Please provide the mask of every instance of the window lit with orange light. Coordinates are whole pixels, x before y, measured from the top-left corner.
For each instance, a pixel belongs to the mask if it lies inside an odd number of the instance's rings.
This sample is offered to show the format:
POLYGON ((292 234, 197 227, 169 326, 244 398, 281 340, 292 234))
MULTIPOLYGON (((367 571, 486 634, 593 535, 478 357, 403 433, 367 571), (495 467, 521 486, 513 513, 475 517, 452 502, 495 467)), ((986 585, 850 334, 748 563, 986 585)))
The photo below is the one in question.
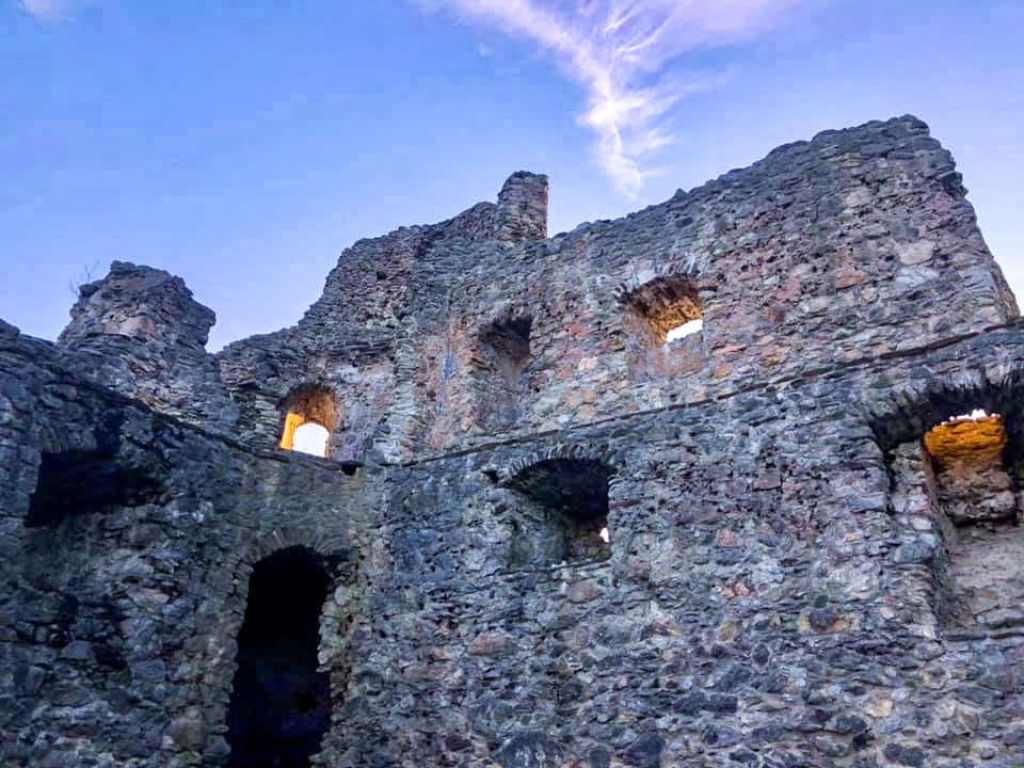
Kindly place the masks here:
POLYGON ((924 437, 925 446, 930 456, 941 465, 945 466, 986 463, 999 460, 1007 443, 1007 436, 1002 417, 998 414, 990 414, 980 409, 976 409, 970 413, 954 417, 937 425, 927 432, 924 437))
POLYGON ((285 401, 285 416, 281 439, 279 444, 282 449, 296 451, 308 454, 326 457, 329 453, 331 435, 337 423, 337 401, 333 393, 325 387, 317 386, 304 386, 294 391, 285 401))

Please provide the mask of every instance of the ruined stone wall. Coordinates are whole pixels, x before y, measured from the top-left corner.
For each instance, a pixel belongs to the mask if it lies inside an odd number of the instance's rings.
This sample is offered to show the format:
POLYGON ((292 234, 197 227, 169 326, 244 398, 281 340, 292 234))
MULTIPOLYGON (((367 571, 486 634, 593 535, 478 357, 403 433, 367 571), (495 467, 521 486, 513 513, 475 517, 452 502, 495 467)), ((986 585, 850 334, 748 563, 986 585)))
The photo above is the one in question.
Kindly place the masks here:
MULTIPOLYGON (((336 455, 358 461, 372 445, 389 462, 487 443, 496 435, 529 434, 728 393, 757 382, 789 379, 821 368, 918 347, 1016 318, 1017 306, 982 239, 950 156, 913 117, 820 135, 776 150, 763 161, 619 221, 589 224, 549 240, 538 240, 539 225, 517 240, 496 242, 494 228, 464 225, 495 207, 479 206, 442 225, 402 229, 383 238, 359 243, 343 255, 320 300, 294 330, 235 344, 220 356, 221 367, 244 412, 240 429, 258 443, 269 445, 280 430, 280 404, 292 388, 311 378, 331 383, 342 401, 340 430, 354 443, 336 455), (676 276, 691 279, 704 316, 703 332, 671 346, 654 342, 628 301, 630 293, 657 279, 676 276), (528 324, 522 358, 508 362, 493 342, 494 329, 510 323, 528 324)), ((542 211, 547 188, 522 175, 507 186, 542 211)))
POLYGON ((496 204, 481 203, 443 224, 403 228, 385 237, 360 241, 343 253, 336 268, 328 276, 323 294, 294 328, 234 343, 217 356, 221 371, 241 411, 238 427, 240 436, 253 445, 267 447, 279 440, 284 415, 283 406, 290 392, 313 383, 330 389, 338 399, 338 423, 326 426, 333 432, 330 455, 337 461, 361 463, 375 444, 379 454, 398 455, 396 429, 401 429, 416 405, 412 388, 413 371, 419 366, 418 352, 407 341, 422 334, 422 315, 433 310, 434 301, 444 301, 443 290, 455 274, 433 268, 436 243, 449 241, 479 243, 498 248, 496 241, 518 242, 542 237, 546 234, 547 177, 519 172, 507 181, 496 204))
MULTIPOLYGON (((986 754, 993 764, 1012 766, 1022 753, 1022 681, 1016 669, 1024 652, 1023 622, 1004 613, 1001 625, 969 631, 946 624, 942 612, 961 585, 949 581, 947 551, 956 546, 938 522, 907 505, 892 480, 883 426, 913 429, 908 412, 925 418, 944 388, 957 393, 947 404, 1020 398, 1021 325, 908 359, 866 362, 781 388, 760 386, 722 401, 686 405, 414 465, 400 482, 395 476, 383 534, 394 566, 373 616, 375 633, 393 641, 361 658, 362 694, 375 704, 357 737, 336 735, 344 766, 376 754, 381 764, 406 765, 410 754, 432 755, 430 764, 527 766, 838 765, 966 765, 986 754), (612 560, 527 570, 508 567, 508 535, 501 535, 515 501, 503 477, 548 455, 597 456, 617 468, 610 490, 612 560), (429 729, 408 727, 429 720, 429 729)), ((999 544, 1015 553, 1016 533, 999 544)))
POLYGON ((490 396, 487 386, 474 391, 483 330, 507 316, 532 318, 531 357, 521 381, 517 419, 503 431, 522 434, 596 421, 623 413, 719 396, 757 383, 790 379, 824 367, 917 347, 1016 318, 1017 308, 977 229, 950 157, 917 120, 907 119, 818 135, 813 141, 780 148, 759 163, 620 221, 583 226, 571 233, 511 251, 490 251, 469 242, 445 244, 450 272, 475 266, 447 290, 450 300, 428 315, 420 343, 423 369, 417 372, 418 422, 410 425, 417 451, 440 452, 494 439, 473 412, 490 396), (691 276, 703 305, 704 325, 700 337, 667 346, 649 342, 622 296, 660 276, 691 276))
POLYGON ((950 157, 915 118, 901 117, 779 148, 760 163, 619 221, 594 223, 546 240, 546 179, 514 174, 498 196, 442 224, 414 227, 353 245, 328 277, 324 295, 295 327, 233 344, 215 357, 200 351, 212 317, 164 274, 123 265, 85 294, 58 348, 0 325, 0 727, 0 763, 23 766, 229 766, 228 719, 239 633, 254 565, 273 553, 304 546, 329 566, 330 586, 320 617, 319 670, 329 677, 331 719, 313 764, 340 768, 446 766, 573 768, 708 766, 1018 768, 1024 754, 1024 624, 1019 517, 1024 389, 1024 324, 979 231, 950 157), (945 477, 922 441, 932 426, 979 407, 1002 416, 1009 448, 982 472, 945 477), (277 448, 290 396, 310 385, 337 398, 329 456, 322 460, 277 448), (700 312, 703 330, 680 341, 662 344, 664 304, 674 322, 700 312), (145 356, 159 347, 187 362, 169 369, 148 367, 145 356))
POLYGON ((98 383, 140 401, 158 411, 184 419, 209 431, 228 431, 234 428, 239 412, 222 381, 217 367, 204 348, 216 317, 211 310, 195 301, 182 279, 162 271, 115 260, 107 277, 79 287, 79 300, 72 309, 72 319, 59 338, 57 344, 75 358, 66 364, 98 383))
POLYGON ((0 683, 0 763, 6 766, 139 766, 210 765, 225 757, 225 712, 234 672, 235 641, 245 606, 249 571, 260 557, 287 546, 305 546, 327 557, 340 585, 358 571, 367 509, 379 493, 374 469, 350 478, 323 461, 280 454, 257 454, 151 411, 67 371, 60 353, 5 326, 0 341, 0 575, 5 588, 0 595, 0 683), (53 489, 71 500, 60 519, 33 519, 32 508, 42 490, 62 479, 59 474, 42 475, 52 456, 89 464, 89 472, 53 489), (123 501, 95 496, 93 489, 111 467, 121 471, 115 479, 123 489, 127 470, 143 473, 155 482, 147 496, 123 501))

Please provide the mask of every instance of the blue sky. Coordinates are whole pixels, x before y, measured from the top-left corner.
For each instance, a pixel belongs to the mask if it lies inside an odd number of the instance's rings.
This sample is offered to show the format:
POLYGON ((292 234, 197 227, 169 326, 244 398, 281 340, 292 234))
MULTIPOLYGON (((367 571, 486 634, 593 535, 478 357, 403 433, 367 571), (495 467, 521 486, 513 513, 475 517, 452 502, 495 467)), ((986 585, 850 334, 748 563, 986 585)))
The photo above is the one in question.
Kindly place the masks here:
POLYGON ((1024 293, 1024 4, 1016 0, 516 0, 175 0, 0 0, 0 317, 34 335, 53 338, 67 321, 74 282, 90 271, 100 277, 114 258, 149 264, 179 274, 219 316, 209 347, 294 323, 319 292, 340 251, 360 237, 380 235, 400 225, 438 221, 496 193, 507 174, 522 168, 551 175, 551 232, 570 229, 582 221, 616 217, 759 159, 774 146, 835 128, 910 112, 922 117, 957 159, 989 244, 1019 294, 1024 293))

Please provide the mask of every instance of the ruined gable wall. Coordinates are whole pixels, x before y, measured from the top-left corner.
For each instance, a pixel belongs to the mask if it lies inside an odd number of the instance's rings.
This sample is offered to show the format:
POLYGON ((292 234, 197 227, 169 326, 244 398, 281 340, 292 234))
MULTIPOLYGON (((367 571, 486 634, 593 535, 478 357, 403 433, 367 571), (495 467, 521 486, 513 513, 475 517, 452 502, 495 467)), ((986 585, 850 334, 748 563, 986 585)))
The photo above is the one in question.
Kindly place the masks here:
POLYGON ((614 415, 717 397, 756 383, 803 376, 820 368, 919 347, 1016 318, 1017 306, 981 237, 950 157, 916 119, 905 118, 817 136, 813 141, 782 147, 755 165, 622 220, 588 225, 550 240, 510 248, 454 241, 436 246, 447 251, 442 265, 461 277, 447 288, 444 302, 424 309, 417 344, 422 367, 416 372, 418 406, 409 428, 415 436, 408 454, 438 453, 492 440, 494 431, 522 434, 597 421, 614 415), (693 276, 704 308, 704 329, 700 335, 662 348, 641 334, 621 295, 661 276, 693 276), (507 316, 532 318, 531 360, 519 382, 516 418, 499 429, 478 416, 495 389, 477 385, 487 361, 481 335, 488 325, 507 316))
POLYGON ((240 412, 239 433, 253 445, 270 446, 279 438, 286 396, 304 383, 327 386, 340 399, 331 455, 336 461, 361 462, 369 455, 391 462, 486 443, 496 434, 523 434, 587 423, 624 413, 716 397, 756 381, 788 379, 827 366, 919 347, 1016 318, 1017 307, 979 232, 951 158, 918 120, 909 117, 818 135, 814 140, 782 147, 757 164, 619 221, 593 223, 545 241, 546 180, 529 174, 512 176, 495 204, 481 204, 443 224, 404 228, 382 238, 361 241, 345 252, 328 278, 323 295, 295 328, 235 343, 216 358, 240 412), (650 281, 669 276, 692 279, 704 314, 701 334, 667 346, 654 342, 624 298, 650 281), (508 322, 529 322, 528 356, 511 373, 486 342, 491 328, 508 322))

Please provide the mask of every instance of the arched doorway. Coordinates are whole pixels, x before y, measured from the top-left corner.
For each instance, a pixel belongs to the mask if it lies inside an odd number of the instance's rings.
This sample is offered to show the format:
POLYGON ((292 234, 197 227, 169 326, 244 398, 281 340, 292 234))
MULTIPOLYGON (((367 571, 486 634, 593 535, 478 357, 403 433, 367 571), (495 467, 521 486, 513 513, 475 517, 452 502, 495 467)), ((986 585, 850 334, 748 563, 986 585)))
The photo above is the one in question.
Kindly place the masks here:
POLYGON ((330 723, 330 693, 328 673, 318 672, 319 619, 330 585, 330 577, 320 557, 312 550, 302 547, 291 547, 272 554, 257 563, 251 577, 245 618, 238 639, 237 667, 228 715, 228 739, 231 749, 228 765, 237 768, 305 768, 313 754, 319 751, 321 740, 330 723))

